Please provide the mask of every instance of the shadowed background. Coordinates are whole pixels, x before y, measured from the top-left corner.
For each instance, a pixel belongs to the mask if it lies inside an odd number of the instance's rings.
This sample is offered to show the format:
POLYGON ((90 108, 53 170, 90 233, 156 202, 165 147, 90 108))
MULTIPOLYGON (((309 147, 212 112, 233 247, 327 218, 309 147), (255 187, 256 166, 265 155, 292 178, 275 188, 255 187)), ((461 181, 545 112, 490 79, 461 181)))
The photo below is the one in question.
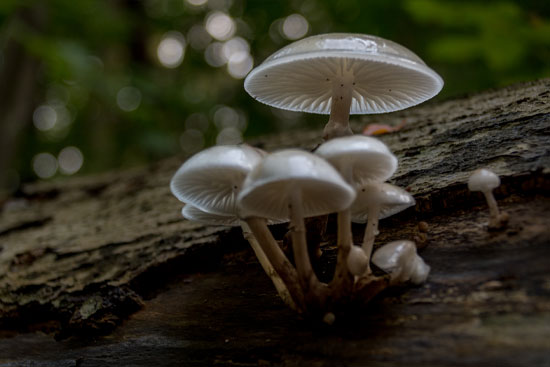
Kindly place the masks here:
POLYGON ((242 86, 245 75, 274 51, 295 40, 314 34, 330 32, 354 32, 372 34, 393 40, 411 49, 444 78, 446 84, 438 99, 550 75, 550 3, 542 1, 504 1, 368 0, 307 0, 303 1, 227 0, 154 0, 132 1, 63 0, 35 1, 1 0, 0 8, 0 197, 17 192, 21 183, 38 179, 48 180, 139 165, 178 153, 185 157, 213 144, 229 144, 269 132, 311 126, 322 126, 328 117, 280 111, 256 102, 246 94, 242 86))

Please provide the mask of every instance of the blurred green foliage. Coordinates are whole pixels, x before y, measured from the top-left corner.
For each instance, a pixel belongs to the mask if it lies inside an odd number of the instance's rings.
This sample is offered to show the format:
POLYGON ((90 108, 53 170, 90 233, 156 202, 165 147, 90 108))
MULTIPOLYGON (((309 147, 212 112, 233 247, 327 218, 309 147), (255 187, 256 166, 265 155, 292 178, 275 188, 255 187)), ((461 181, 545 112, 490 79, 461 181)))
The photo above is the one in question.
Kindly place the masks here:
MULTIPOLYGON (((372 34, 393 40, 411 49, 444 78, 446 85, 437 99, 550 75, 550 2, 530 0, 443 1, 435 0, 276 0, 209 0, 202 5, 200 0, 101 1, 97 0, 1 0, 0 5, 0 73, 8 75, 16 73, 10 60, 13 52, 21 52, 35 63, 36 73, 31 92, 3 109, 23 106, 27 112, 20 122, 2 121, 2 124, 17 123, 21 125, 13 154, 8 154, 6 168, 17 175, 18 182, 36 179, 32 164, 34 156, 42 151, 57 156, 64 147, 75 146, 83 153, 84 162, 78 174, 138 165, 178 153, 189 154, 203 146, 215 144, 227 120, 227 110, 234 115, 245 137, 301 126, 322 126, 327 117, 276 111, 253 100, 244 92, 242 76, 231 76, 226 65, 212 67, 205 59, 209 45, 219 42, 204 30, 206 18, 216 12, 229 15, 234 23, 236 36, 241 37, 250 47, 250 53, 256 66, 270 54, 291 41, 283 29, 285 18, 292 14, 300 14, 307 22, 307 35, 330 32, 354 32, 372 34), (168 32, 177 32, 184 41, 184 58, 177 67, 166 67, 159 59, 159 45, 168 32), (37 108, 46 105, 56 110, 57 122, 53 128, 38 130, 32 120, 37 108), (124 95, 133 98, 125 108, 124 95)), ((12 179, 9 190, 18 187, 12 179)), ((15 84, 2 87, 15 89, 15 84)))

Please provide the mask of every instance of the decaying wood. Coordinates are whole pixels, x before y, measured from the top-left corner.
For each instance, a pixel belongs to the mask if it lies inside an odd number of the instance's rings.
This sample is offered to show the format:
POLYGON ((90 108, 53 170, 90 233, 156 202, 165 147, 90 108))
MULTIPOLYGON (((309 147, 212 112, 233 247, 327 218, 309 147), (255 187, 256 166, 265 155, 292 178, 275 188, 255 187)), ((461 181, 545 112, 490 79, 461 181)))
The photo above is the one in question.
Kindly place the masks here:
MULTIPOLYGON (((277 298, 275 291, 238 231, 186 222, 180 215, 181 204, 169 193, 168 182, 183 159, 177 156, 146 168, 63 181, 29 185, 3 203, 0 221, 0 328, 4 330, 0 342, 1 365, 75 366, 104 365, 172 365, 175 361, 185 365, 369 365, 510 366, 542 366, 550 364, 550 195, 550 80, 546 79, 461 98, 422 106, 396 114, 359 119, 352 124, 355 131, 371 121, 406 125, 398 131, 381 137, 399 158, 400 166, 391 182, 407 188, 417 199, 416 207, 381 222, 376 246, 395 239, 419 237, 418 220, 428 222, 427 238, 420 253, 432 269, 426 285, 391 288, 328 328, 303 322, 277 298), (487 231, 488 211, 482 194, 469 192, 465 184, 469 174, 478 167, 489 167, 501 176, 502 185, 495 193, 500 206, 511 215, 509 226, 503 231, 487 231)), ((321 129, 260 138, 250 142, 269 150, 300 146, 310 150, 321 142, 321 129)), ((322 281, 330 280, 336 262, 335 241, 336 219, 331 217, 317 270, 322 281)), ((361 243, 362 226, 353 226, 355 242, 361 243)), ((283 238, 285 227, 274 227, 275 236, 283 238)))

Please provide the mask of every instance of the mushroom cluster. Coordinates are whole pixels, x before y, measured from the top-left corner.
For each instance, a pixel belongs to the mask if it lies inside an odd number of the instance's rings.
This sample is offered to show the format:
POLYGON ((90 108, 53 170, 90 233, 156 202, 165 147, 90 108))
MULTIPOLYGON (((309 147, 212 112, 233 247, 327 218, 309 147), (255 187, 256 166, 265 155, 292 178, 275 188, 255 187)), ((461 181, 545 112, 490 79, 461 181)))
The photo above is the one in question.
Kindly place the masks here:
POLYGON ((398 212, 414 204, 414 199, 406 191, 385 182, 397 169, 397 159, 382 142, 372 137, 355 135, 333 139, 322 144, 312 153, 296 149, 287 149, 269 154, 247 145, 219 146, 206 149, 187 160, 176 173, 171 182, 172 193, 185 204, 182 213, 188 219, 204 223, 223 225, 240 225, 265 271, 270 277, 283 301, 299 313, 333 321, 335 313, 358 298, 369 299, 387 286, 410 281, 418 284, 426 279, 429 268, 418 256, 413 242, 405 241, 405 245, 395 247, 391 243, 381 247, 374 256, 373 263, 389 274, 378 276, 372 272, 370 264, 378 220, 398 212), (337 240, 338 252, 336 271, 330 283, 321 282, 313 269, 309 253, 304 218, 326 215, 337 212, 338 232, 337 240), (269 224, 288 222, 293 254, 293 263, 286 255, 268 227, 269 224), (351 222, 367 222, 363 244, 359 246, 353 243, 351 222))
POLYGON ((289 110, 331 114, 323 133, 324 142, 313 153, 292 148, 269 154, 247 145, 213 147, 200 152, 186 161, 176 173, 171 183, 172 193, 185 204, 182 213, 189 220, 222 225, 240 225, 265 271, 269 275, 282 299, 291 307, 300 313, 331 323, 335 321, 335 315, 351 303, 367 301, 387 286, 408 282, 419 284, 426 280, 430 269, 417 254, 414 242, 406 241, 388 243, 372 254, 379 220, 403 210, 415 204, 414 198, 404 190, 385 182, 396 172, 398 161, 385 144, 373 137, 353 134, 349 126, 349 115, 388 112, 410 107, 431 98, 442 89, 443 80, 411 51, 391 41, 368 35, 336 33, 309 37, 290 44, 268 58, 247 76, 244 86, 247 92, 262 103, 289 110), (337 264, 332 280, 327 283, 320 281, 312 265, 309 253, 304 218, 324 216, 337 212, 337 264), (294 261, 289 260, 267 225, 288 222, 294 261), (352 222, 366 223, 362 244, 354 244, 351 228, 352 222), (370 261, 384 271, 386 275, 374 275, 370 261))

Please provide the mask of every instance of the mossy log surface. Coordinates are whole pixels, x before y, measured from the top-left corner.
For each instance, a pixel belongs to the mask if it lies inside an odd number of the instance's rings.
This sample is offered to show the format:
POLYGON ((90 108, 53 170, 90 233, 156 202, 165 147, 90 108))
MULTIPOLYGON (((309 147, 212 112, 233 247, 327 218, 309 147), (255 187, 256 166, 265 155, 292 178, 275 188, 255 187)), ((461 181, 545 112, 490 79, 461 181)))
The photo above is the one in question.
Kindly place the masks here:
MULTIPOLYGON (((399 158, 399 169, 391 181, 409 190, 417 200, 417 206, 381 222, 376 246, 394 239, 415 237, 418 220, 429 223, 428 240, 420 252, 432 269, 427 282, 421 286, 400 286, 384 291, 361 310, 354 310, 330 327, 303 321, 281 302, 238 230, 186 222, 180 215, 181 205, 171 194, 167 183, 184 158, 176 156, 145 168, 55 182, 26 185, 16 196, 3 200, 0 218, 0 366, 60 366, 167 365, 204 366, 219 365, 328 366, 332 365, 413 366, 550 366, 550 78, 437 103, 426 104, 400 113, 356 119, 352 125, 357 132, 367 123, 406 124, 399 131, 380 136, 399 158), (501 176, 502 186, 495 191, 500 207, 511 215, 508 227, 499 231, 487 231, 488 211, 482 194, 469 192, 465 184, 471 171, 486 166, 501 176)), ((286 147, 314 148, 320 141, 322 127, 314 131, 297 131, 259 138, 249 143, 271 150, 286 147)), ((335 262, 334 221, 331 217, 317 268, 322 278, 329 278, 335 262)), ((284 225, 273 228, 278 239, 285 235, 284 225)), ((359 242, 362 228, 354 225, 354 234, 359 242)))

